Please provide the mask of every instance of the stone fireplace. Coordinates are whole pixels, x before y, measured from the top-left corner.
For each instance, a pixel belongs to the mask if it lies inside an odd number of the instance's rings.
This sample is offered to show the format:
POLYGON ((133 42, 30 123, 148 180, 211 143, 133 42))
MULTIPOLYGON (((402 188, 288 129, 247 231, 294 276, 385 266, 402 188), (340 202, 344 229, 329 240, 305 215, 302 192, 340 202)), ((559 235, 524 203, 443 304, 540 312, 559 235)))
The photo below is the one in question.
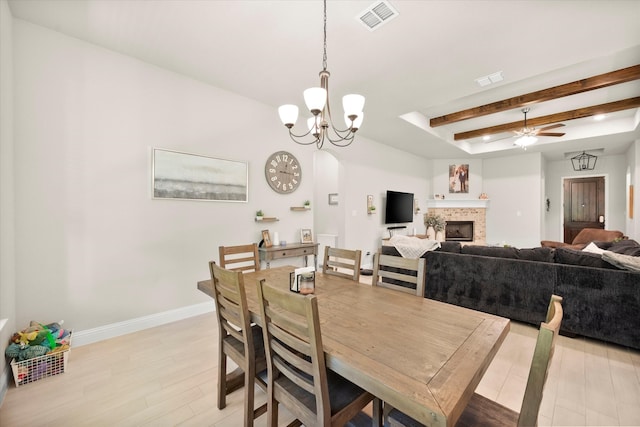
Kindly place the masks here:
MULTIPOLYGON (((451 223, 457 227, 456 238, 446 239, 459 241, 463 244, 486 245, 486 210, 489 200, 429 200, 427 203, 427 214, 438 214, 443 216, 448 224, 451 223), (473 236, 471 240, 467 236, 463 239, 458 236, 469 229, 461 230, 459 227, 460 223, 472 223, 472 232, 473 236)), ((450 235, 453 229, 449 231, 450 235)))

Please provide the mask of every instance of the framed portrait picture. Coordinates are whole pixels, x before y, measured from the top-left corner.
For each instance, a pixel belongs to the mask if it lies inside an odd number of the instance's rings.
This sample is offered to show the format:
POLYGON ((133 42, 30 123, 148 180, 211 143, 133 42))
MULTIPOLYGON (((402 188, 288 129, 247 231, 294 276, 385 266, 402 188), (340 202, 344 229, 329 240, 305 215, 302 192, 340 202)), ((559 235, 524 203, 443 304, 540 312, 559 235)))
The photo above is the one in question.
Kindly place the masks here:
POLYGON ((461 164, 457 165, 449 165, 449 193, 469 193, 469 164, 461 164))
POLYGON ((272 241, 271 239, 269 230, 262 230, 262 238, 264 243, 264 247, 268 247, 266 248, 272 247, 272 241))
POLYGON ((248 202, 248 162, 229 160, 156 148, 152 148, 152 195, 154 199, 197 200, 209 201, 248 202))
POLYGON ((310 229, 301 229, 300 236, 301 234, 301 243, 313 243, 312 230, 310 229))

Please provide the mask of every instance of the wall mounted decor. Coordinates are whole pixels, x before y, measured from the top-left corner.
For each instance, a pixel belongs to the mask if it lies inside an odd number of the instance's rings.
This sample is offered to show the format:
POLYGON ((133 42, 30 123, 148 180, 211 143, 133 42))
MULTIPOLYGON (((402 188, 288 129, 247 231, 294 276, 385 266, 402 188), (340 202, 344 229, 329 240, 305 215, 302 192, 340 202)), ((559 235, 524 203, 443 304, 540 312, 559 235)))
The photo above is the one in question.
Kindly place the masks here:
POLYGON ((162 149, 152 148, 152 193, 154 199, 202 200, 210 201, 248 202, 248 163, 162 149))
POLYGON ((455 165, 449 165, 449 193, 469 193, 469 164, 463 164, 455 165))
POLYGON ((329 193, 328 196, 328 204, 331 205, 338 205, 338 193, 329 193))

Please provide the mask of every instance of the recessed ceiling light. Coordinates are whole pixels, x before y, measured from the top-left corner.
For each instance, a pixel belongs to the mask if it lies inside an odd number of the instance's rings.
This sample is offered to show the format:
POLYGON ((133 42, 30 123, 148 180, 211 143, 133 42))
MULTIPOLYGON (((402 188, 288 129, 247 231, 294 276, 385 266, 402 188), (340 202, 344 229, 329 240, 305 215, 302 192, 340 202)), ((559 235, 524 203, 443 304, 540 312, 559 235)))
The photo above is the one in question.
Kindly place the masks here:
POLYGON ((490 135, 486 135, 482 137, 483 141, 487 141, 491 139, 490 135))
POLYGON ((594 120, 599 121, 603 120, 604 118, 605 120, 606 115, 604 114, 598 114, 594 116, 594 120))

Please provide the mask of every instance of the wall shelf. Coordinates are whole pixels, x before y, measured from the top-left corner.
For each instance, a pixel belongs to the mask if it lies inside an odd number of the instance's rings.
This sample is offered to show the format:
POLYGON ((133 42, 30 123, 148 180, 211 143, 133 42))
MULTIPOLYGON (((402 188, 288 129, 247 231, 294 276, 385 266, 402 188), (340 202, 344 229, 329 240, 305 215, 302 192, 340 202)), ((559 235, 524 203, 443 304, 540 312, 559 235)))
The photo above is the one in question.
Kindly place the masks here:
POLYGON ((309 211, 310 209, 310 207, 298 206, 293 206, 289 208, 291 209, 289 210, 294 211, 309 211))
POLYGON ((274 222, 279 221, 279 218, 275 217, 263 217, 262 220, 255 219, 256 222, 274 222))

